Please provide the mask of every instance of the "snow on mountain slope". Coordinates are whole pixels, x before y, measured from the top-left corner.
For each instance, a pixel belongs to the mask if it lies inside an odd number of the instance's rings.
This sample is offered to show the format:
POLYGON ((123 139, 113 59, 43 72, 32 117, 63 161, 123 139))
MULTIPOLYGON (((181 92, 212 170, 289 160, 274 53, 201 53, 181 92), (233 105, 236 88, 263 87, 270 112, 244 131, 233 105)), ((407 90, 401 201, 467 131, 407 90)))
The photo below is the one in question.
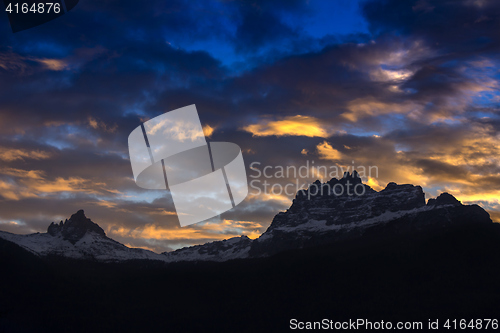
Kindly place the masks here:
POLYGON ((252 240, 246 236, 239 237, 234 237, 227 240, 217 241, 200 245, 184 248, 172 252, 164 253, 168 262, 189 261, 225 261, 235 259, 247 258, 251 246, 252 240))
POLYGON ((473 223, 492 223, 489 214, 477 205, 463 205, 450 194, 444 192, 436 199, 432 199, 426 204, 425 195, 421 187, 409 184, 401 185, 389 183, 386 188, 377 192, 361 182, 355 171, 353 175, 347 174, 341 180, 333 179, 322 185, 318 180, 306 191, 297 193, 292 205, 287 211, 278 213, 267 230, 257 239, 253 241, 249 254, 252 257, 266 256, 287 250, 322 245, 348 239, 358 238, 369 232, 374 232, 398 234, 426 229, 442 228, 452 224, 473 223), (346 190, 341 196, 334 193, 334 186, 345 188, 351 186, 351 196, 346 190), (352 194, 353 186, 358 186, 358 192, 363 195, 352 194), (322 192, 317 190, 323 188, 322 192), (361 185, 364 191, 360 190, 361 185))
POLYGON ((224 261, 232 259, 248 257, 251 241, 248 237, 244 236, 181 249, 173 252, 158 254, 148 250, 136 248, 130 248, 106 236, 103 229, 86 217, 82 209, 64 222, 50 224, 47 233, 38 233, 27 235, 18 235, 0 231, 0 238, 14 243, 34 254, 43 257, 62 257, 75 259, 92 260, 103 262, 117 262, 131 260, 156 260, 165 262, 194 261, 224 261))
POLYGON ((58 225, 53 223, 49 227, 49 233, 38 233, 26 235, 18 235, 0 231, 0 238, 14 243, 34 254, 44 257, 49 256, 58 256, 75 259, 84 259, 101 261, 105 262, 143 259, 158 260, 165 261, 165 257, 148 250, 132 248, 128 247, 105 236, 104 231, 96 224, 85 217, 83 209, 75 214, 67 221, 58 225))

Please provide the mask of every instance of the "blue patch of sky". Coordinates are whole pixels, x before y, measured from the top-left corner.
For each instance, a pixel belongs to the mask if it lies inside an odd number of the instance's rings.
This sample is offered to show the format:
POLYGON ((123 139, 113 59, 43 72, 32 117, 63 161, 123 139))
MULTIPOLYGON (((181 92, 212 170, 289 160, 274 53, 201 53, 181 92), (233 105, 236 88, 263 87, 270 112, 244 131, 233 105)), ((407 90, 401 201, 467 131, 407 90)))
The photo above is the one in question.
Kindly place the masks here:
POLYGON ((369 33, 368 25, 361 12, 360 7, 361 0, 318 1, 313 1, 308 2, 308 6, 310 10, 310 14, 298 20, 293 16, 283 15, 284 21, 291 26, 300 27, 306 34, 319 39, 329 35, 346 35, 360 33, 369 33))
POLYGON ((500 104, 500 91, 496 90, 487 90, 477 93, 473 98, 473 102, 474 104, 484 106, 488 106, 493 104, 497 105, 500 104))
POLYGON ((469 111, 466 117, 478 119, 477 118, 481 119, 500 120, 500 110, 498 109, 493 109, 489 111, 469 111))
POLYGON ((444 190, 442 186, 431 186, 433 187, 426 186, 424 190, 425 192, 425 197, 426 199, 435 198, 445 191, 444 190))
MULTIPOLYGON (((301 32, 303 36, 319 40, 333 35, 342 36, 361 33, 368 34, 368 25, 361 13, 359 6, 362 0, 341 0, 339 1, 310 1, 307 6, 309 10, 306 15, 298 15, 294 13, 280 13, 281 21, 292 28, 301 32)), ((236 74, 252 68, 260 63, 271 53, 281 52, 286 53, 290 51, 298 52, 296 48, 292 47, 290 41, 284 41, 245 52, 237 51, 234 41, 227 37, 233 35, 237 27, 233 24, 225 23, 224 28, 229 32, 227 36, 214 36, 210 38, 196 39, 166 34, 165 39, 172 47, 192 51, 204 50, 236 74)), ((310 47, 317 47, 316 43, 311 43, 310 47)))
POLYGON ((18 45, 17 49, 21 52, 32 56, 44 58, 62 58, 67 56, 72 53, 72 46, 62 44, 47 40, 30 40, 29 42, 18 45))
POLYGON ((393 131, 397 129, 401 129, 406 127, 407 120, 408 120, 406 115, 404 114, 390 114, 388 115, 384 115, 379 117, 381 122, 383 125, 384 129, 388 132, 393 131))
POLYGON ((149 117, 151 116, 150 113, 146 112, 144 109, 144 103, 137 103, 139 104, 126 108, 122 113, 123 117, 135 116, 143 118, 149 117))
POLYGON ((349 125, 346 125, 341 128, 344 130, 349 134, 357 136, 366 137, 377 136, 381 136, 380 132, 379 131, 369 130, 364 129, 349 125))
POLYGON ((54 139, 46 139, 41 141, 48 145, 56 148, 60 150, 68 149, 72 149, 76 147, 75 146, 66 141, 54 139))
POLYGON ((59 200, 67 200, 81 197, 81 193, 77 192, 66 191, 62 191, 60 192, 42 192, 38 194, 39 197, 44 198, 51 198, 55 197, 59 200))
POLYGON ((500 211, 500 204, 499 204, 496 202, 492 202, 480 200, 475 202, 479 204, 480 204, 483 208, 494 211, 500 211))
POLYGON ((46 137, 41 137, 38 141, 42 142, 48 145, 55 147, 60 150, 67 149, 75 149, 76 147, 73 141, 79 139, 83 139, 90 142, 95 145, 97 145, 99 137, 91 133, 87 128, 79 126, 65 124, 65 125, 58 126, 46 137))

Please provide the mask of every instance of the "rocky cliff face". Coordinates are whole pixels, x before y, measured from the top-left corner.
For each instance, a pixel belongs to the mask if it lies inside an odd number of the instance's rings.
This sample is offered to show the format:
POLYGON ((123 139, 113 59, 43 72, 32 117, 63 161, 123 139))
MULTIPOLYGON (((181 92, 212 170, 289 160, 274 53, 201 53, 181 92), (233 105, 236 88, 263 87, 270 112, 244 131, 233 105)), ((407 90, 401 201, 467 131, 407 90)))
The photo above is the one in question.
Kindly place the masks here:
POLYGON ((98 225, 86 217, 83 210, 79 210, 79 211, 71 216, 69 220, 67 218, 64 223, 62 220, 59 224, 51 223, 48 228, 47 233, 53 236, 61 236, 65 240, 67 240, 73 244, 80 240, 88 232, 92 232, 100 236, 105 237, 106 235, 103 229, 98 225))
POLYGON ((452 224, 475 223, 492 223, 489 214, 477 205, 463 205, 450 194, 444 193, 425 204, 425 196, 421 187, 408 184, 404 185, 389 183, 386 188, 378 192, 363 184, 355 172, 352 176, 348 173, 340 180, 335 179, 323 184, 316 182, 307 191, 299 192, 288 210, 276 215, 267 231, 254 241, 249 252, 249 256, 265 256, 292 249, 315 246, 360 237, 368 233, 378 232, 388 234, 404 233, 426 229, 442 228, 452 224), (341 188, 345 188, 358 186, 358 191, 345 191, 341 194, 341 188), (318 188, 324 189, 318 192, 318 188))
POLYGON ((245 237, 235 238, 182 249, 165 254, 169 261, 198 260, 222 261, 232 259, 268 256, 288 250, 318 246, 375 234, 382 236, 393 235, 443 228, 452 225, 472 223, 492 223, 489 214, 477 205, 463 205, 450 194, 444 193, 426 204, 425 195, 421 187, 409 184, 401 185, 391 182, 382 190, 378 192, 363 183, 355 171, 353 174, 346 173, 342 179, 332 179, 324 184, 316 180, 307 190, 298 192, 290 208, 285 212, 278 213, 267 230, 258 238, 252 241, 245 237))

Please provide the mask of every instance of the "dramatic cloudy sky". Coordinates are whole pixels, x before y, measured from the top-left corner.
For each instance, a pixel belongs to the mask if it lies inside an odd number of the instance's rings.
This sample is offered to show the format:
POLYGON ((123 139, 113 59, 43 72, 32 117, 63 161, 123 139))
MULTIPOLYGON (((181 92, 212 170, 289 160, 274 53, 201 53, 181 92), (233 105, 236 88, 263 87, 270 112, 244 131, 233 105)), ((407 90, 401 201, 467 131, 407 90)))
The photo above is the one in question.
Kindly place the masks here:
MULTIPOLYGON (((494 221, 500 221, 500 113, 499 108, 500 0, 402 0, 370 1, 340 0, 216 1, 170 0, 166 1, 82 0, 72 11, 49 23, 13 34, 4 12, 0 18, 0 230, 21 233, 44 232, 50 222, 65 219, 81 208, 113 238, 127 245, 163 251, 244 234, 254 238, 266 229, 275 214, 289 206, 293 197, 277 193, 259 194, 254 188, 242 204, 222 216, 221 221, 180 228, 169 192, 142 190, 135 185, 128 155, 127 139, 130 132, 146 120, 179 107, 195 104, 209 140, 234 142, 242 148, 249 178, 257 173, 248 166, 257 161, 261 166, 300 166, 312 163, 329 167, 378 166, 378 173, 364 179, 378 191, 391 181, 421 185, 429 198, 447 190, 463 202, 480 204, 490 212, 494 221)), ((272 184, 296 183, 292 176, 267 180, 272 184)), ((314 181, 312 173, 298 184, 314 181)))

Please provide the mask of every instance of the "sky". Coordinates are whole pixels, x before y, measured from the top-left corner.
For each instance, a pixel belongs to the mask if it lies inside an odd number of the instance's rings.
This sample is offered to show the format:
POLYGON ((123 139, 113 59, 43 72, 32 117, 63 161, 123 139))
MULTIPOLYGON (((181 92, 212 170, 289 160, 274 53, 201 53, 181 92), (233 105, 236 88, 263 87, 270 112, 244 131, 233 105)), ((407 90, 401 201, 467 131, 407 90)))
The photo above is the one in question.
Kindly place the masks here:
POLYGON ((242 235, 257 238, 270 224, 275 214, 290 207, 294 194, 263 190, 263 168, 268 166, 269 184, 306 186, 318 178, 326 182, 332 174, 315 173, 312 164, 332 170, 375 167, 378 172, 362 174, 364 182, 379 191, 390 182, 421 185, 429 199, 447 191, 466 204, 478 204, 489 212, 493 220, 500 223, 500 56, 500 2, 495 0, 411 0, 353 1, 346 0, 170 1, 81 0, 75 8, 57 19, 25 31, 12 33, 5 12, 0 17, 0 230, 22 234, 45 231, 50 222, 64 220, 80 208, 112 238, 128 246, 145 248, 160 252, 242 235), (255 180, 245 201, 216 220, 180 227, 169 191, 140 189, 134 182, 126 141, 131 131, 150 118, 195 103, 208 141, 231 141, 241 147, 249 181, 255 180), (279 167, 303 167, 310 171, 303 177, 279 173, 279 167))

